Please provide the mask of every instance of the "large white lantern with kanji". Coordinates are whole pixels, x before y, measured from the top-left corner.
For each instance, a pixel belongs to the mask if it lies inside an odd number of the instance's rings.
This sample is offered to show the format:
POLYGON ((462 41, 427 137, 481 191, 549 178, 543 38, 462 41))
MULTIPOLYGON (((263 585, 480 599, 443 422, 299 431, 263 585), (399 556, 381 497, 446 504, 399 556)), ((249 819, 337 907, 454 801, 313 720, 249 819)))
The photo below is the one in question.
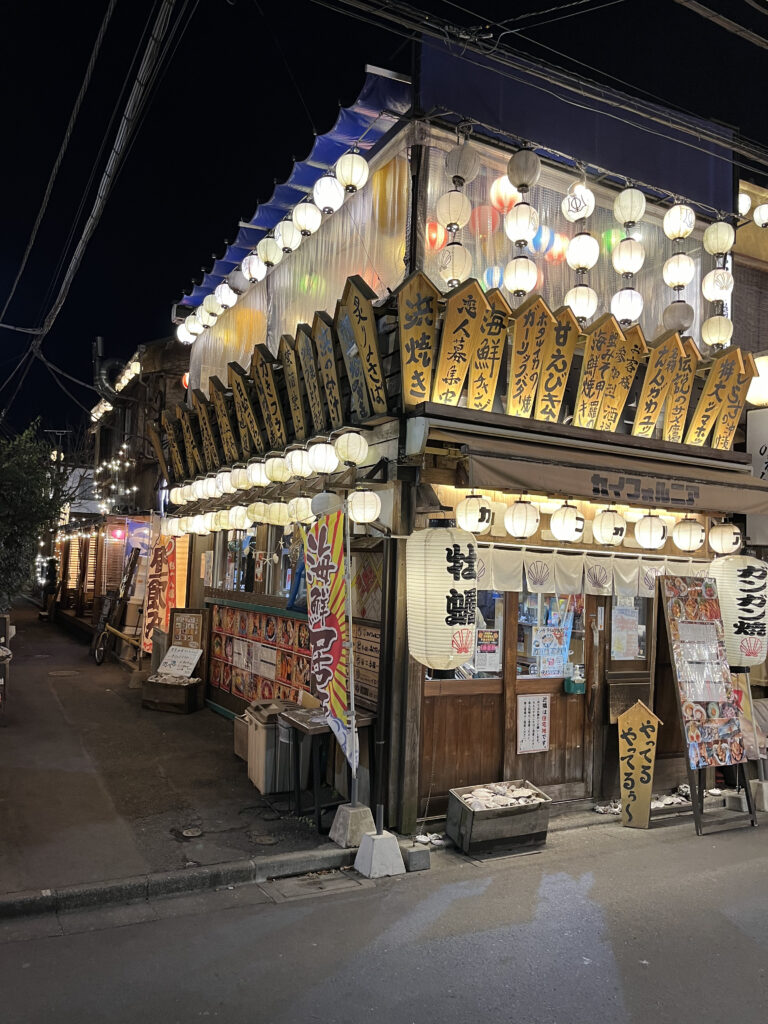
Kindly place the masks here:
POLYGON ((450 671, 472 659, 475 645, 475 617, 477 597, 477 544, 474 536, 467 531, 442 525, 415 532, 407 540, 406 553, 408 643, 411 656, 420 663, 435 670, 450 671))
POLYGON ((731 667, 742 667, 765 662, 768 651, 768 563, 749 556, 739 555, 729 555, 714 560, 710 567, 710 576, 716 580, 724 628, 727 660, 731 667))

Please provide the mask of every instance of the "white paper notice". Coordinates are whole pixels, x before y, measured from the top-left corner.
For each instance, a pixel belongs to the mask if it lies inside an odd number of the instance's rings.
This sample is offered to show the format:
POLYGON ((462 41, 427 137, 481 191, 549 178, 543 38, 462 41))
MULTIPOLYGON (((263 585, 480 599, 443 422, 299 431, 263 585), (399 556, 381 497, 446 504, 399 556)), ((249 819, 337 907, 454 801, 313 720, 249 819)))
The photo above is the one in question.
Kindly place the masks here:
POLYGON ((535 695, 518 695, 517 700, 517 754, 546 751, 549 749, 550 708, 550 695, 546 694, 535 695))
POLYGON ((202 649, 181 647, 173 645, 169 648, 157 671, 161 674, 175 675, 189 678, 202 654, 202 649))

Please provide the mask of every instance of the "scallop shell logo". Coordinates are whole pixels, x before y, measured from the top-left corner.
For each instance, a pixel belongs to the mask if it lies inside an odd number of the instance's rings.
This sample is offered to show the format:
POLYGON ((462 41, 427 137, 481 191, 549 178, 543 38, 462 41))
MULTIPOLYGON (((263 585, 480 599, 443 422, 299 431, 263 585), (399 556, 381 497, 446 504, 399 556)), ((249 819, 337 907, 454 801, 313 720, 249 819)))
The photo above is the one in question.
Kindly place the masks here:
POLYGON ((480 580, 484 578, 486 574, 486 565, 484 559, 480 557, 477 562, 477 579, 480 580))
POLYGON ((597 588, 604 589, 608 586, 609 575, 606 569, 602 566, 596 566, 592 565, 586 572, 587 578, 591 585, 597 588))
POLYGON ((653 590, 655 585, 655 580, 658 575, 660 575, 663 570, 649 569, 645 569, 643 576, 643 585, 646 590, 653 590))
POLYGON ((539 560, 535 560, 526 569, 529 585, 540 587, 547 583, 550 577, 550 569, 546 562, 539 560))
POLYGON ((756 658, 763 653, 763 642, 758 638, 750 638, 746 637, 741 640, 739 647, 744 656, 750 658, 756 658))
POLYGON ((474 631, 470 629, 462 629, 454 632, 452 638, 452 646, 457 653, 464 654, 468 654, 473 646, 474 635, 474 631))

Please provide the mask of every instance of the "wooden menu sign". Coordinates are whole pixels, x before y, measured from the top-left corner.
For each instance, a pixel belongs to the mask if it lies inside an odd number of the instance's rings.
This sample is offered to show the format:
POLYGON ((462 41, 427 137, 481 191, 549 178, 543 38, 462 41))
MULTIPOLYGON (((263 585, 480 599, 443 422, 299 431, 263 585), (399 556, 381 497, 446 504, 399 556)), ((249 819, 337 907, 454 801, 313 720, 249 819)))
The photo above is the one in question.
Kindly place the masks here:
POLYGON ((360 357, 370 400, 371 408, 374 414, 387 414, 387 394, 381 365, 375 316, 372 304, 377 295, 360 276, 356 275, 348 278, 341 301, 343 306, 347 309, 352 330, 360 357))
POLYGON ((245 370, 234 362, 228 364, 229 381, 233 392, 235 413, 239 429, 244 458, 248 458, 254 451, 259 455, 266 450, 266 444, 253 402, 252 389, 245 370))
POLYGON ((295 346, 300 365, 308 404, 315 434, 325 433, 328 429, 328 423, 323 402, 317 364, 315 359, 311 328, 306 324, 299 324, 297 328, 295 346))
POLYGON ((188 473, 182 453, 180 438, 180 425, 177 420, 173 419, 169 416, 168 412, 164 410, 161 415, 161 422, 166 433, 172 462, 176 479, 181 480, 186 479, 188 475, 195 475, 188 473))
POLYGON ((350 402, 352 416, 359 420, 367 420, 371 414, 371 407, 363 364, 357 343, 349 309, 340 302, 336 309, 335 325, 341 347, 343 359, 350 388, 350 402))
POLYGON ((170 473, 163 450, 161 437, 155 423, 147 422, 147 429, 148 436, 164 477, 169 482, 175 479, 178 480, 183 478, 180 476, 173 477, 170 473))
POLYGON ((401 359, 401 389, 403 408, 410 409, 421 403, 429 400, 432 389, 432 379, 437 359, 438 305, 440 293, 422 271, 416 271, 397 290, 400 353, 401 359))
POLYGON ((509 381, 506 402, 506 414, 531 418, 534 408, 538 383, 540 378, 543 355, 552 350, 554 337, 555 319, 543 299, 537 295, 532 295, 513 311, 512 339, 509 381))
POLYGON ((621 823, 625 826, 635 828, 649 828, 649 823, 656 749, 660 719, 639 699, 635 704, 618 717, 618 725, 621 802, 621 823))
POLYGON ((192 476, 205 473, 203 460, 198 441, 197 433, 194 428, 193 415, 196 421, 196 415, 177 404, 176 409, 177 419, 181 426, 187 460, 192 476))
POLYGON ((275 381, 271 354, 260 345, 254 349, 251 367, 257 396, 262 413, 270 445, 276 449, 283 449, 287 444, 287 437, 286 426, 282 406, 278 396, 277 386, 275 381))
POLYGON ((662 335, 652 343, 643 385, 639 398, 632 431, 633 436, 652 437, 680 361, 685 355, 685 350, 678 333, 673 330, 662 335))
POLYGON ((569 306, 563 306, 554 313, 554 327, 545 340, 541 352, 541 367, 537 391, 535 419, 546 422, 558 422, 567 382, 580 332, 579 324, 569 306))
POLYGON ((618 352, 627 343, 624 334, 612 314, 606 312, 585 330, 585 344, 580 379, 575 402, 573 426, 595 429, 609 373, 618 352))
POLYGON ((368 624, 362 621, 352 621, 352 640, 354 659, 355 697, 370 708, 375 709, 378 703, 381 627, 368 624))
POLYGON ((343 425, 344 419, 336 359, 336 347, 333 321, 327 313, 317 311, 314 317, 311 333, 317 352, 317 369, 325 396, 331 427, 337 429, 343 425))
POLYGON ((225 386, 216 375, 209 378, 209 393, 212 399, 219 429, 219 435, 221 440, 225 463, 230 464, 240 461, 240 454, 237 444, 225 386))
POLYGON ((432 394, 432 401, 447 405, 457 406, 462 393, 472 356, 481 339, 481 329, 489 306, 484 293, 476 280, 470 279, 447 294, 440 345, 439 357, 432 394))
POLYGON ((626 330, 613 351, 613 355, 602 382, 603 390, 598 412, 594 426, 597 430, 614 431, 618 425, 640 364, 649 353, 642 330, 638 324, 626 330))
POLYGON ((293 424, 295 438, 299 441, 305 440, 308 435, 306 419, 305 419, 298 360, 293 340, 289 335, 285 334, 281 337, 279 349, 279 357, 283 367, 283 372, 293 424))
POLYGON ((747 392, 752 379, 759 374, 752 353, 742 353, 744 368, 744 373, 740 374, 732 383, 727 392, 715 425, 711 445, 714 450, 731 450, 735 434, 746 399, 747 392))
POLYGON ((717 355, 710 366, 708 374, 685 438, 685 444, 700 446, 705 444, 724 408, 727 396, 734 386, 738 386, 739 375, 745 375, 745 368, 740 349, 724 349, 717 355))
POLYGON ((692 338, 683 338, 684 354, 678 357, 677 366, 668 391, 664 419, 663 440, 679 443, 683 441, 686 420, 696 373, 702 358, 692 338))
POLYGON ((480 340, 472 354, 469 371, 467 408, 479 411, 491 411, 504 359, 509 325, 513 312, 499 289, 490 289, 486 295, 486 300, 489 308, 482 322, 480 340))
POLYGON ((195 388, 192 392, 192 403, 198 414, 205 462, 209 473, 217 470, 221 464, 221 456, 214 417, 214 411, 210 402, 202 390, 195 388))

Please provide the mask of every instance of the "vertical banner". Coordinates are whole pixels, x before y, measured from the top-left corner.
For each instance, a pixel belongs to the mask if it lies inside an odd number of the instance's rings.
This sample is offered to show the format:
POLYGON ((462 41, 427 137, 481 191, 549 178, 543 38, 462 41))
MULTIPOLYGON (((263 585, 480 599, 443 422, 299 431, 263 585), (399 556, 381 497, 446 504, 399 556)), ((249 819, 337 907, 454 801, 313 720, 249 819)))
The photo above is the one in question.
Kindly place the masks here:
POLYGON ((153 545, 150 553, 145 594, 145 602, 142 631, 142 650, 146 653, 152 653, 152 634, 154 629, 167 630, 170 608, 174 606, 176 595, 175 551, 176 541, 173 537, 160 536, 153 545))
POLYGON ((306 535, 305 549, 308 619, 310 633, 311 673, 319 694, 327 722, 350 763, 353 749, 357 755, 358 748, 350 733, 348 721, 348 653, 349 625, 347 621, 344 540, 344 515, 340 510, 318 519, 306 535))

